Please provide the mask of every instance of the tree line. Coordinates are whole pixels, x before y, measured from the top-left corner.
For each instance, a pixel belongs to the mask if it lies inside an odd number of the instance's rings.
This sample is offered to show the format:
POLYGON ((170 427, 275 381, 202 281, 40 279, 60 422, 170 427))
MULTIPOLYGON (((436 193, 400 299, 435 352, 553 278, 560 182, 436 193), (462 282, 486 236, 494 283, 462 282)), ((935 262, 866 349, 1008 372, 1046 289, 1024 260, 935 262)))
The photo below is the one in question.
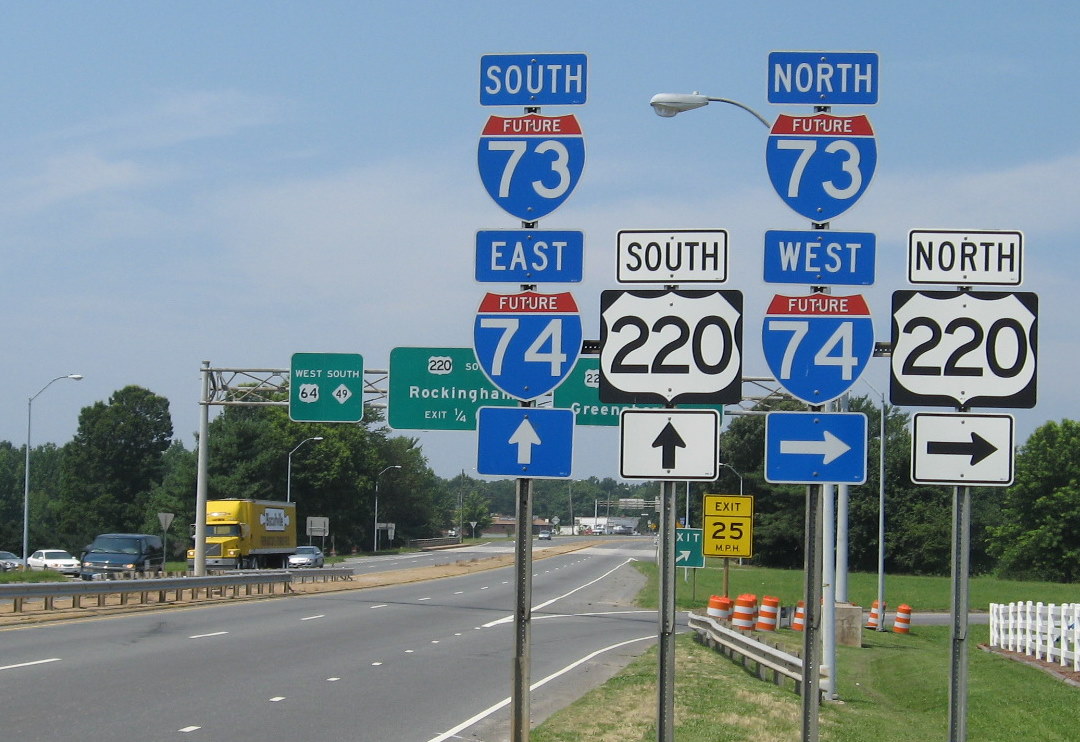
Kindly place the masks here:
MULTIPOLYGON (((209 423, 208 492, 210 499, 232 497, 284 500, 287 488, 297 505, 300 535, 307 516, 329 517, 332 536, 328 544, 343 554, 373 546, 374 501, 378 484, 379 521, 396 523, 395 541, 432 537, 474 521, 481 532, 496 514, 515 514, 515 480, 484 481, 462 473, 445 479, 433 473, 416 438, 396 435, 385 426, 380 410, 368 409, 360 424, 293 423, 283 406, 229 407, 209 423), (289 452, 293 450, 291 479, 288 475, 289 452), (321 438, 296 449, 303 440, 321 438)), ((138 386, 128 386, 81 410, 75 435, 66 445, 42 444, 31 450, 30 548, 64 548, 77 554, 96 534, 109 531, 160 532, 159 511, 176 515, 168 538, 175 559, 190 545, 188 525, 194 522, 197 452, 174 439, 168 400, 138 386)), ((1007 488, 974 488, 972 495, 972 568, 975 573, 1075 582, 1080 549, 1080 424, 1066 420, 1041 425, 1017 451, 1015 484, 1007 488)), ((682 519, 688 502, 691 526, 700 526, 702 493, 755 495, 754 564, 802 568, 805 486, 769 484, 764 479, 764 416, 734 417, 721 436, 719 480, 682 487, 676 511, 682 519)), ((885 405, 886 570, 891 573, 949 574, 952 489, 911 483, 909 414, 885 405)), ((620 498, 657 499, 660 485, 593 478, 578 480, 534 480, 534 516, 568 525, 572 516, 613 515, 638 517, 641 531, 657 524, 656 510, 618 508, 620 498)), ((870 465, 866 484, 850 488, 849 563, 852 570, 877 571, 878 467, 870 465)), ((0 549, 21 552, 24 447, 0 440, 0 549)), ((878 462, 880 409, 868 397, 855 397, 848 407, 868 415, 868 460, 878 462)), ((796 409, 794 403, 770 402, 755 410, 796 409)))

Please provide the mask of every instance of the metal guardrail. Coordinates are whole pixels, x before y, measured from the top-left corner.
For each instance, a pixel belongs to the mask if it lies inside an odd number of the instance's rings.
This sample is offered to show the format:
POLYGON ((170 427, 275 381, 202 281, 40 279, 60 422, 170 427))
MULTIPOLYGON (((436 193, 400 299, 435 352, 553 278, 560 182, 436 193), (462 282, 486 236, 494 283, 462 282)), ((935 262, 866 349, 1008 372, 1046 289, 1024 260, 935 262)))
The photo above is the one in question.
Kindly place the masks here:
POLYGON ((97 607, 106 607, 108 596, 119 596, 119 605, 130 604, 135 596, 140 604, 169 602, 170 592, 174 602, 182 601, 186 592, 191 600, 232 597, 259 595, 276 593, 279 585, 282 593, 290 592, 292 583, 321 580, 351 579, 354 573, 353 568, 329 568, 322 569, 240 572, 202 577, 176 577, 83 581, 36 583, 14 583, 0 586, 0 603, 11 601, 13 613, 23 613, 27 602, 41 602, 41 608, 46 611, 56 609, 57 599, 70 599, 72 608, 81 608, 83 598, 95 596, 97 607))
MULTIPOLYGON (((801 694, 803 679, 803 663, 801 658, 748 636, 739 631, 725 626, 712 617, 699 615, 691 612, 688 616, 690 628, 694 629, 703 642, 732 658, 739 657, 745 665, 748 660, 756 663, 758 677, 764 681, 767 670, 772 670, 774 684, 783 685, 782 676, 794 680, 796 692, 801 694)), ((821 668, 821 677, 827 676, 826 668, 821 668)))
POLYGON ((412 539, 407 542, 407 546, 414 548, 418 548, 422 549, 435 546, 442 546, 457 545, 461 543, 460 537, 436 537, 438 538, 412 539))

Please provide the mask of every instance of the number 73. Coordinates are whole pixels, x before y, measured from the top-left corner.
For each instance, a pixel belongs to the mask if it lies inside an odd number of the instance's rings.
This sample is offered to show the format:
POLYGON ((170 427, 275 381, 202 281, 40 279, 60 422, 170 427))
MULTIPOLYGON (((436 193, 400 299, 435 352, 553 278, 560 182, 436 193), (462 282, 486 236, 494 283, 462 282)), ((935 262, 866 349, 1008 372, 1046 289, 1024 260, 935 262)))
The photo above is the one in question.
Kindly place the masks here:
MULTIPOLYGON (((843 321, 815 354, 813 360, 815 366, 840 366, 842 380, 851 380, 853 376, 853 369, 859 365, 859 361, 853 352, 853 333, 854 323, 850 321, 843 321)), ((791 379, 795 356, 809 331, 810 322, 795 320, 769 320, 768 328, 772 330, 791 333, 784 351, 781 364, 780 375, 781 379, 791 379)))

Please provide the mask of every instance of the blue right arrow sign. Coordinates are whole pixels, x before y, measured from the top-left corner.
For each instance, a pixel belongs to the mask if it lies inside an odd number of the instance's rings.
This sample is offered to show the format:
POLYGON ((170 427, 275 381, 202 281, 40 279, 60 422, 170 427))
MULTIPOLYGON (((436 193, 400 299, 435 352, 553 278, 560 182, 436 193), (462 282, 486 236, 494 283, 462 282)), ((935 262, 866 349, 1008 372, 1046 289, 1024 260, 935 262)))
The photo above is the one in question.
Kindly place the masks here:
POLYGON ((867 419, 863 413, 771 412, 766 418, 765 479, 772 483, 808 483, 863 484, 866 480, 867 419))

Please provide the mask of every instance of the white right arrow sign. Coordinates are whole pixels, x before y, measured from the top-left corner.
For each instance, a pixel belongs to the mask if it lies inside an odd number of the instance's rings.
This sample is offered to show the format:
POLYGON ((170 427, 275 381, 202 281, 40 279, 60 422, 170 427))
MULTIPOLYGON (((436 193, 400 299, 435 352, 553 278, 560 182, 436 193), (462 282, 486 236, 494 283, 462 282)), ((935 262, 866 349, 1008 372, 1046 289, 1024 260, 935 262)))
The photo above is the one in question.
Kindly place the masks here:
POLYGON ((851 450, 850 446, 826 429, 821 440, 780 440, 780 451, 784 454, 822 455, 823 459, 822 464, 828 464, 835 460, 845 453, 851 450))

